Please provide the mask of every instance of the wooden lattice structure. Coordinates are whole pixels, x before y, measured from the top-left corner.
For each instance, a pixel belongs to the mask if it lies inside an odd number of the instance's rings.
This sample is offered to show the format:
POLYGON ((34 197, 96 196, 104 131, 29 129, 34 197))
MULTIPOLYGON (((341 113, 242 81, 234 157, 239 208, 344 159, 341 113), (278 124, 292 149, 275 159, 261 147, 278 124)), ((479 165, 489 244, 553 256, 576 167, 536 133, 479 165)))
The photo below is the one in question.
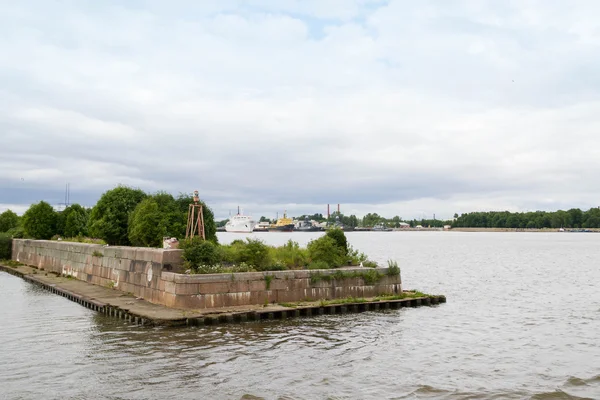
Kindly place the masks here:
POLYGON ((194 191, 193 203, 189 205, 188 214, 186 233, 186 239, 191 238, 195 236, 199 236, 206 240, 205 233, 203 212, 203 208, 201 203, 199 203, 199 198, 198 191, 194 191))

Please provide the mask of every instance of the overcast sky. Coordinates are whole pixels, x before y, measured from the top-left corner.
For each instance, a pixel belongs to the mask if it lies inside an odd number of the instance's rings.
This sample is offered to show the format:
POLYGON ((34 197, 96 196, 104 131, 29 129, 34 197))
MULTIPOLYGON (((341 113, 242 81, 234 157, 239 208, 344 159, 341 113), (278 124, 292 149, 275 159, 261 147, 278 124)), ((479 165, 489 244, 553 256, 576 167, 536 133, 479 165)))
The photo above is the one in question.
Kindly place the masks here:
POLYGON ((373 1, 365 0, 142 1, 24 0, 0 4, 0 213, 8 207, 21 213, 32 203, 43 199, 55 205, 64 201, 65 183, 71 183, 71 201, 92 207, 101 193, 121 183, 149 191, 190 192, 196 189, 221 219, 240 206, 253 216, 326 212, 326 203, 340 204, 344 214, 377 212, 386 216, 447 218, 457 213, 479 210, 546 210, 600 206, 600 2, 593 0, 550 1, 504 0, 373 1))

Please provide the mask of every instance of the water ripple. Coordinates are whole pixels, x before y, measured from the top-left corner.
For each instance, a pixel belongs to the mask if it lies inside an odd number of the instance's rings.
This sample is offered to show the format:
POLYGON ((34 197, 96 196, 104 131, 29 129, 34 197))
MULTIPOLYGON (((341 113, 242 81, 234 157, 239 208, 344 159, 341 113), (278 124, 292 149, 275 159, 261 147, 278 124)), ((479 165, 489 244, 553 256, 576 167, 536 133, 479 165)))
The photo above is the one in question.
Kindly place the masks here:
POLYGON ((600 292, 595 288, 600 276, 595 260, 600 259, 599 235, 475 234, 399 233, 384 237, 365 234, 349 234, 352 245, 366 252, 378 254, 384 260, 396 258, 402 266, 405 287, 446 294, 450 302, 441 306, 356 314, 183 329, 143 328, 99 315, 5 273, 0 273, 0 376, 2 395, 9 398, 126 399, 159 399, 166 393, 175 398, 264 399, 600 399, 600 292))

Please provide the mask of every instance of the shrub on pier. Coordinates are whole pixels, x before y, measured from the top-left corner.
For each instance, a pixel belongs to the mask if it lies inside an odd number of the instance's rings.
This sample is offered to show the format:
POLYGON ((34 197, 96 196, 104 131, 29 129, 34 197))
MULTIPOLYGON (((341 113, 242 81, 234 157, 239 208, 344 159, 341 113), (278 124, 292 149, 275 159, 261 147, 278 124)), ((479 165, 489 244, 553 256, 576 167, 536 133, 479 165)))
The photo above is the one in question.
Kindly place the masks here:
POLYGON ((308 254, 311 263, 321 262, 329 266, 329 268, 335 268, 343 265, 347 265, 346 252, 334 239, 327 235, 325 235, 317 239, 311 241, 307 246, 308 254))
POLYGON ((200 237, 193 237, 195 238, 183 240, 180 244, 180 247, 183 251, 182 257, 185 261, 187 266, 196 272, 203 273, 216 273, 214 272, 206 272, 215 270, 211 267, 217 266, 221 261, 220 253, 217 247, 213 242, 204 240, 200 237))
POLYGON ((308 254, 307 250, 300 247, 298 243, 290 239, 283 246, 277 247, 271 247, 272 258, 289 269, 300 269, 308 265, 308 254))
POLYGON ((335 228, 327 231, 326 236, 334 240, 336 244, 340 249, 343 253, 344 255, 348 253, 348 248, 347 239, 343 231, 343 230, 335 228))

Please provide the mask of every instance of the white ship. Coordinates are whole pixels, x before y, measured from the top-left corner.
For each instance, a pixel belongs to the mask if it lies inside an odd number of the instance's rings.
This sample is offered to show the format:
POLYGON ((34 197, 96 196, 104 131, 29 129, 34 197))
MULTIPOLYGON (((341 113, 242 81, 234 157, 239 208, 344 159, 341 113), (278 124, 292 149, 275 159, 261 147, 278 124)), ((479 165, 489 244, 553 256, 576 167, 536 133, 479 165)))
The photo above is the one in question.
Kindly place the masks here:
POLYGON ((255 222, 251 216, 243 215, 240 212, 238 206, 238 214, 230 218, 228 222, 226 223, 225 228, 227 232, 248 233, 252 232, 257 223, 255 222))

